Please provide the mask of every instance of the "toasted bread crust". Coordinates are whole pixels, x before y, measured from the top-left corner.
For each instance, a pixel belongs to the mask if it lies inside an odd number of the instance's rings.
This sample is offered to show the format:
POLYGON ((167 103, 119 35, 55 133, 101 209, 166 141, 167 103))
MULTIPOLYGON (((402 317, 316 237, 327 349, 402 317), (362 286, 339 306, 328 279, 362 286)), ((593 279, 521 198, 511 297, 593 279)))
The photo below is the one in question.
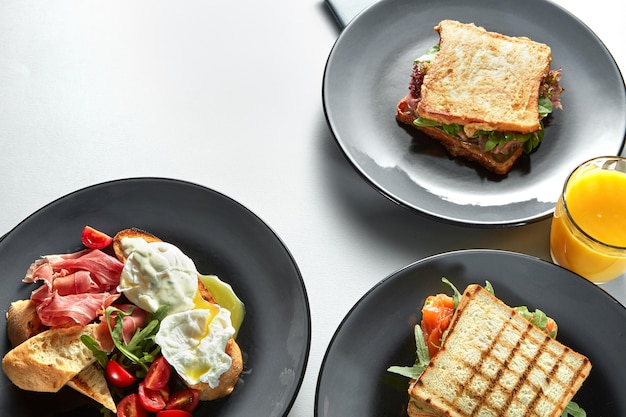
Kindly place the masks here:
POLYGON ((219 377, 219 385, 212 389, 207 383, 187 384, 190 388, 196 389, 200 391, 200 399, 203 401, 208 401, 213 400, 227 396, 231 394, 243 370, 243 360, 240 348, 233 338, 230 338, 227 343, 225 349, 225 353, 231 357, 232 361, 231 367, 219 377))
POLYGON ((90 365, 86 366, 82 371, 65 384, 86 396, 91 398, 113 412, 117 411, 115 402, 112 397, 105 377, 99 365, 95 362, 90 365))
POLYGON ((83 369, 95 361, 93 354, 80 339, 82 333, 95 337, 96 325, 92 324, 85 326, 74 326, 67 328, 51 328, 30 338, 9 351, 2 359, 2 367, 5 374, 15 385, 24 390, 40 392, 56 392, 83 369))
POLYGON ((161 241, 159 238, 147 232, 140 229, 134 228, 130 228, 119 231, 113 238, 112 244, 114 252, 119 261, 123 263, 126 261, 126 256, 124 250, 122 246, 121 241, 124 237, 135 238, 142 238, 148 242, 161 241))
POLYGON ((587 358, 551 338, 483 288, 476 285, 469 285, 465 291, 451 322, 447 335, 440 350, 410 389, 411 402, 432 410, 438 415, 453 417, 464 417, 478 415, 523 415, 527 417, 558 417, 581 386, 591 370, 591 363, 587 358))
POLYGON ((510 37, 486 30, 473 24, 465 24, 451 20, 443 20, 434 29, 440 34, 440 50, 432 61, 424 78, 421 93, 421 99, 417 106, 417 112, 421 117, 447 124, 462 124, 469 137, 477 130, 502 131, 529 133, 540 129, 538 110, 539 86, 549 71, 551 60, 550 46, 522 37, 510 37))
POLYGON ((18 300, 11 303, 6 315, 7 323, 7 334, 12 346, 15 347, 33 336, 47 330, 48 327, 42 324, 36 311, 36 304, 31 300, 18 300))
POLYGON ((477 163, 489 170, 499 175, 505 175, 510 171, 515 163, 523 153, 523 148, 520 146, 506 159, 502 161, 496 161, 491 154, 482 150, 475 144, 460 140, 460 138, 447 135, 442 130, 432 127, 417 126, 413 123, 417 117, 408 107, 407 98, 406 96, 397 105, 396 119, 400 122, 421 131, 430 137, 442 144, 452 157, 460 157, 477 163))

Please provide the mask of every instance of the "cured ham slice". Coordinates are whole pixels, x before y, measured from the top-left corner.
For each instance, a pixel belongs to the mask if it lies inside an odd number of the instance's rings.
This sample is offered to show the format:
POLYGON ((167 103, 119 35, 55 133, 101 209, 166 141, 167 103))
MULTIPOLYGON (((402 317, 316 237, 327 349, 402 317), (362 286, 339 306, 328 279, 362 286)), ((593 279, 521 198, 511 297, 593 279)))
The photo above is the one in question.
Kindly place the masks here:
POLYGON ((55 292, 38 304, 36 309, 39 317, 42 323, 48 326, 61 327, 66 327, 76 325, 86 325, 94 320, 100 312, 113 303, 119 296, 119 294, 101 293, 93 293, 73 294, 62 296, 55 292))
POLYGON ((108 306, 118 298, 117 287, 123 265, 118 259, 99 250, 86 249, 81 251, 68 254, 52 255, 45 256, 30 265, 23 282, 44 282, 41 286, 32 292, 31 298, 37 305, 37 312, 42 323, 48 326, 56 326, 85 325, 97 318, 100 313, 108 306))
POLYGON ((105 253, 99 250, 93 250, 87 249, 81 251, 68 254, 52 255, 48 255, 33 263, 28 270, 23 282, 33 282, 42 279, 51 285, 51 280, 60 275, 63 276, 78 271, 88 271, 97 285, 100 291, 109 291, 115 288, 119 283, 119 278, 124 265, 116 258, 105 253))

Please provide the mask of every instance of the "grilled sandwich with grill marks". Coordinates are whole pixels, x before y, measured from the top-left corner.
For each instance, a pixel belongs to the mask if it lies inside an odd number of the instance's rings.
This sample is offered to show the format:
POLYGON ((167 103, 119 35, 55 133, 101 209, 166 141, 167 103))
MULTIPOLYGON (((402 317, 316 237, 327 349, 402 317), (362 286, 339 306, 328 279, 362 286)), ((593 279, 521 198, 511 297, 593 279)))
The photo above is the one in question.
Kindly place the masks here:
POLYGON ((591 363, 585 356, 572 350, 549 336, 479 285, 470 285, 466 289, 455 313, 441 348, 417 380, 413 380, 409 388, 410 401, 408 411, 410 417, 435 416, 464 417, 470 416, 491 417, 559 417, 591 371, 591 363))

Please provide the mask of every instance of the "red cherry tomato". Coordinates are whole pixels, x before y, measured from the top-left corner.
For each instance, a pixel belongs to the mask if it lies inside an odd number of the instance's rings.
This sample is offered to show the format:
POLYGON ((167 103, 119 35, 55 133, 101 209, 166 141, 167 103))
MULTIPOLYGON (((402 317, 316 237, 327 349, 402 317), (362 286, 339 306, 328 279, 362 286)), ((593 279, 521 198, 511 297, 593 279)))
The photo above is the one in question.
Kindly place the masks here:
POLYGON ((139 401, 138 394, 132 393, 123 398, 117 405, 117 417, 146 417, 147 413, 145 409, 143 409, 139 401))
POLYGON ((112 244, 113 238, 109 236, 103 232, 97 230, 89 226, 84 226, 81 236, 82 243, 89 249, 103 249, 112 244))
POLYGON ((139 400, 144 409, 150 412, 156 412, 164 409, 169 396, 169 387, 164 388, 159 390, 154 390, 147 388, 143 382, 139 384, 138 391, 139 400))
POLYGON ((159 390, 164 388, 168 384, 170 377, 170 366, 167 361, 163 356, 159 356, 151 365, 145 378, 143 382, 146 388, 153 390, 159 390))
POLYGON ((182 410, 162 410, 164 411, 160 411, 155 415, 158 417, 192 417, 192 413, 182 410))
POLYGON ((131 385, 135 382, 136 378, 128 371, 117 362, 113 360, 109 360, 106 365, 105 374, 108 381, 110 383, 114 386, 120 388, 125 388, 131 385))
POLYGON ((165 407, 168 410, 182 410, 191 413, 197 408, 199 401, 199 391, 195 389, 190 388, 186 388, 176 392, 170 396, 165 407))

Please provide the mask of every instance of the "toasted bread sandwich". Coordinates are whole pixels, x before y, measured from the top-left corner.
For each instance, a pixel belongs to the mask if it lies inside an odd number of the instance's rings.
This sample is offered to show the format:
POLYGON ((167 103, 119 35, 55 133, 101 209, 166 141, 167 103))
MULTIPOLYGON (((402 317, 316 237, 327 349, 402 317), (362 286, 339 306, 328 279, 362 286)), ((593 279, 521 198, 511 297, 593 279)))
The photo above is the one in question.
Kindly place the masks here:
POLYGON ((440 43, 414 62, 409 92, 397 105, 396 118, 399 122, 418 129, 442 144, 453 157, 462 157, 475 162, 497 174, 507 174, 515 162, 524 152, 529 153, 538 147, 544 133, 542 119, 552 112, 553 107, 561 108, 560 95, 563 90, 559 84, 560 70, 551 71, 551 50, 549 46, 523 37, 511 37, 488 31, 471 23, 467 24, 451 20, 443 20, 434 29, 439 33, 440 43))
POLYGON ((466 288, 455 312, 440 350, 433 357, 420 376, 410 384, 408 413, 410 417, 435 416, 461 417, 476 416, 494 416, 559 417, 591 371, 591 363, 586 357, 563 345, 532 324, 514 309, 506 305, 479 285, 471 285, 466 288))

